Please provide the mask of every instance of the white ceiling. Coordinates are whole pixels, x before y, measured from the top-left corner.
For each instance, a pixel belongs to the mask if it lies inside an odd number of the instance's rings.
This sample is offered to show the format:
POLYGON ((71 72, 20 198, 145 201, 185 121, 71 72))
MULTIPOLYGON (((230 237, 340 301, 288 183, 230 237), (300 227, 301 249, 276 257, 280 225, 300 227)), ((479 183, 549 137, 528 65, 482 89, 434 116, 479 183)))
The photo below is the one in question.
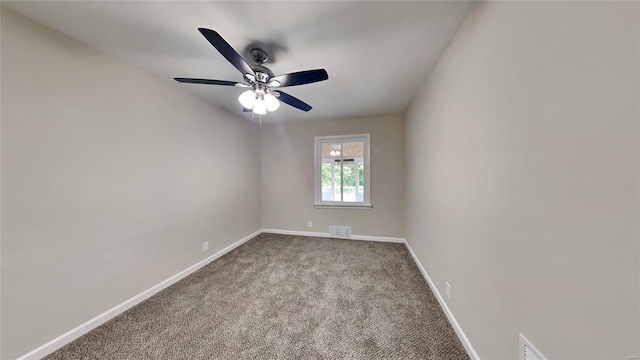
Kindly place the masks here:
POLYGON ((369 1, 310 2, 302 1, 220 2, 182 1, 2 1, 3 5, 78 40, 154 74, 186 91, 190 91, 235 114, 251 118, 249 114, 243 113, 237 98, 243 89, 232 87, 185 84, 174 82, 173 77, 189 77, 241 81, 242 75, 219 54, 197 30, 200 26, 215 30, 241 54, 250 43, 257 41, 275 44, 274 62, 267 65, 276 75, 315 68, 325 68, 330 76, 328 81, 282 89, 312 105, 313 109, 306 113, 286 105, 263 117, 262 121, 306 120, 325 118, 339 118, 404 112, 455 34, 474 3, 465 1, 393 1, 387 2, 369 1))

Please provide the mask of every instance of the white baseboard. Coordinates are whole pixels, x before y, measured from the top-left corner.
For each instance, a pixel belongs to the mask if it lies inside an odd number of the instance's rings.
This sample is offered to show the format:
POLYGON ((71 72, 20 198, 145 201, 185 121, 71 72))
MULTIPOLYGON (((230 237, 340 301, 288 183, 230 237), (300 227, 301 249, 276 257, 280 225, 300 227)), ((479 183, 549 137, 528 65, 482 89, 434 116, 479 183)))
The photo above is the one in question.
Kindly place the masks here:
MULTIPOLYGON (((264 233, 280 234, 289 235, 303 236, 316 237, 322 237, 329 238, 331 234, 322 232, 318 232, 296 231, 292 230, 270 229, 262 229, 263 234, 264 233)), ((362 235, 351 235, 350 240, 356 240, 371 241, 382 242, 401 243, 405 243, 405 239, 401 238, 387 237, 370 236, 362 235)))
MULTIPOLYGON (((228 246, 205 259, 178 273, 150 288, 63 334, 33 350, 21 356, 16 360, 23 360, 40 359, 69 343, 129 309, 182 279, 251 239, 262 233, 267 233, 329 238, 329 233, 268 229, 261 229, 228 246)), ((381 242, 404 243, 409 251, 444 311, 466 350, 472 360, 481 360, 437 289, 406 240, 402 238, 382 237, 358 235, 352 235, 351 240, 377 241, 381 242)))
POLYGON ((251 234, 226 247, 205 259, 197 263, 133 297, 80 325, 61 335, 41 346, 19 357, 17 360, 23 360, 40 359, 51 353, 120 314, 164 289, 186 277, 192 273, 236 248, 251 239, 260 234, 263 230, 259 230, 251 234))
POLYGON ((405 244, 415 262, 432 291, 435 295, 440 305, 443 310, 461 342, 468 354, 471 360, 480 360, 480 358, 469 340, 459 324, 442 296, 417 257, 408 242, 405 242, 405 244))

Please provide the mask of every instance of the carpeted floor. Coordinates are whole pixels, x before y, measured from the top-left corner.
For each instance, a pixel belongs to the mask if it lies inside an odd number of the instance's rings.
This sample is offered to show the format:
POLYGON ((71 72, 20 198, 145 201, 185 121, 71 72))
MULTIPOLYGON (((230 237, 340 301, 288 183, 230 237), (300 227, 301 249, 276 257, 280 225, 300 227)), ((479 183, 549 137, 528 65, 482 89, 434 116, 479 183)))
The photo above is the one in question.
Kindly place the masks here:
POLYGON ((465 351, 404 245, 400 244, 263 234, 50 355, 45 359, 350 359, 469 359, 465 351))

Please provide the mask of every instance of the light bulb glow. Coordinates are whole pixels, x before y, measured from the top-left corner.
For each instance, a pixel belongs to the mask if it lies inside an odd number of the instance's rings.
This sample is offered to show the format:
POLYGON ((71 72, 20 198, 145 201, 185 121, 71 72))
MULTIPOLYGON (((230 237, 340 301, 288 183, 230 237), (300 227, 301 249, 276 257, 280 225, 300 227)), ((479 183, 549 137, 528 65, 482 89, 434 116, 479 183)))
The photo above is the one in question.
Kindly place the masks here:
POLYGON ((280 104, 278 100, 274 95, 270 93, 266 93, 264 96, 264 102, 265 100, 267 110, 271 112, 275 111, 279 108, 280 104))
POLYGON ((253 112, 256 114, 261 115, 265 115, 267 112, 267 107, 265 101, 260 97, 254 100, 256 101, 255 102, 253 106, 253 112))
POLYGON ((241 94, 239 98, 239 102, 241 103, 244 108, 250 109, 254 108, 256 101, 256 95, 254 91, 252 90, 247 90, 241 94))

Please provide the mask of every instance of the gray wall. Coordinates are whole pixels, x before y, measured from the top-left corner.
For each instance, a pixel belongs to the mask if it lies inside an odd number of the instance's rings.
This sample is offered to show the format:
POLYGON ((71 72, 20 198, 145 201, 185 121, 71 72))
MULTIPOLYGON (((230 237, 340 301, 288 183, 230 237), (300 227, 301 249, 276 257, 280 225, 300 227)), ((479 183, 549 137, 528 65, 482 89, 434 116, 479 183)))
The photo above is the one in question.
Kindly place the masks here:
POLYGON ((256 125, 221 111, 188 93, 170 79, 162 80, 111 58, 20 16, 2 7, 2 83, 2 204, 2 359, 9 359, 23 354, 160 282, 260 228, 259 133, 256 125), (202 253, 203 241, 209 241, 209 252, 202 253))
POLYGON ((261 133, 262 173, 262 212, 263 228, 272 229, 321 232, 329 233, 329 225, 351 226, 353 234, 360 235, 390 237, 404 237, 404 120, 402 115, 382 116, 320 121, 296 122, 263 125, 261 133), (371 200, 374 208, 368 210, 342 209, 317 209, 313 208, 314 198, 314 136, 356 134, 371 133, 371 200), (307 228, 307 220, 313 221, 313 228, 307 228))
POLYGON ((639 2, 487 2, 476 6, 412 105, 407 117, 407 178, 406 237, 442 294, 446 279, 453 285, 451 309, 482 359, 517 359, 518 332, 524 333, 547 357, 555 359, 623 359, 640 352, 639 281, 639 78, 639 2))

